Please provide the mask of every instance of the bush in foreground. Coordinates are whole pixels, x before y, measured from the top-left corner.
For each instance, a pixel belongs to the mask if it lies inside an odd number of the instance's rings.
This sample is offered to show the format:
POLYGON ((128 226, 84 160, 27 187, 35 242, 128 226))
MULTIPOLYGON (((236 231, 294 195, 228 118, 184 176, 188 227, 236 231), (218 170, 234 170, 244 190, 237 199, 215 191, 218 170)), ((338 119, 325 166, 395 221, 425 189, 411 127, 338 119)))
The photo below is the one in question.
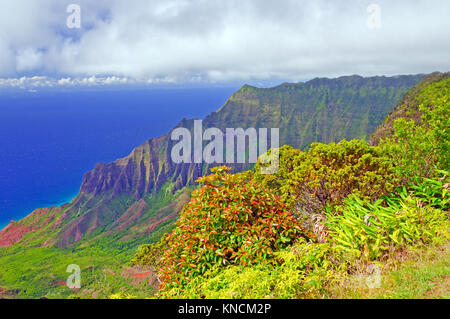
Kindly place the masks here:
POLYGON ((208 269, 230 265, 239 265, 243 266, 263 263, 271 259, 276 251, 293 244, 301 236, 306 238, 310 236, 286 209, 278 197, 270 190, 261 187, 249 179, 248 174, 227 174, 228 168, 224 167, 212 168, 213 174, 203 177, 198 180, 204 186, 193 192, 191 201, 183 209, 175 229, 167 238, 169 249, 165 252, 162 260, 161 279, 163 283, 161 290, 171 295, 176 295, 184 285, 197 276, 205 274, 208 269))
MULTIPOLYGON (((217 298, 221 299, 236 298, 240 299, 251 298, 321 298, 331 295, 334 287, 338 286, 353 273, 373 263, 378 264, 391 260, 391 256, 409 249, 425 247, 434 244, 441 244, 450 239, 448 213, 448 194, 445 190, 445 180, 431 181, 411 187, 409 191, 404 191, 400 197, 387 197, 373 204, 369 201, 353 196, 347 200, 332 215, 330 211, 326 224, 329 235, 325 243, 317 243, 299 239, 294 245, 280 249, 269 262, 263 262, 250 265, 229 265, 225 267, 213 267, 204 274, 191 279, 176 296, 180 298, 217 298)), ((162 295, 167 298, 172 295, 162 295)))

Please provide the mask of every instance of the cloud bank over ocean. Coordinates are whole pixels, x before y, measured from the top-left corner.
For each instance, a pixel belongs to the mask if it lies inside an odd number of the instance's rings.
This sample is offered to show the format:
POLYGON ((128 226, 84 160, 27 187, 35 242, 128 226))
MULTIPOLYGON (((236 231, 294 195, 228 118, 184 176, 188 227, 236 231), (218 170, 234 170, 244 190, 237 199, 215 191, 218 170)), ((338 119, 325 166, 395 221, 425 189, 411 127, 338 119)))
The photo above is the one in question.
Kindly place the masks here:
POLYGON ((371 29, 367 24, 372 13, 367 11, 371 2, 353 0, 347 1, 293 1, 285 0, 277 1, 155 0, 142 0, 124 1, 116 0, 76 1, 81 9, 81 28, 67 28, 67 6, 74 1, 46 0, 2 1, 0 16, 0 85, 24 85, 20 81, 40 85, 87 85, 93 81, 100 84, 130 83, 184 83, 242 81, 279 79, 297 81, 317 76, 331 77, 344 74, 374 75, 378 74, 425 73, 450 70, 450 43, 448 39, 450 2, 445 0, 417 0, 413 5, 407 0, 389 1, 385 0, 373 1, 379 8, 380 26, 371 29))

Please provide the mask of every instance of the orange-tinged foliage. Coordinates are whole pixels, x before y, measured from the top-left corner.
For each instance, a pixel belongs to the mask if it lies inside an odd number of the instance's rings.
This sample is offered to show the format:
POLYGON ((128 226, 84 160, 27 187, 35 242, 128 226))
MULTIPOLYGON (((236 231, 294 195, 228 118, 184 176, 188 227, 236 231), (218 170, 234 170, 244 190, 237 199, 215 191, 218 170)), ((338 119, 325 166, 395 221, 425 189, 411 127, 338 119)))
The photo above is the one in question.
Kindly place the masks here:
POLYGON ((186 282, 192 277, 203 274, 209 269, 216 265, 246 265, 263 262, 269 259, 275 251, 292 244, 300 235, 308 238, 313 235, 307 233, 289 212, 285 208, 278 197, 272 191, 260 187, 245 174, 230 175, 227 167, 212 168, 213 174, 202 178, 197 181, 204 185, 194 192, 191 200, 184 208, 177 223, 178 227, 167 237, 169 248, 165 253, 161 264, 165 266, 161 269, 163 285, 163 289, 170 289, 186 282))

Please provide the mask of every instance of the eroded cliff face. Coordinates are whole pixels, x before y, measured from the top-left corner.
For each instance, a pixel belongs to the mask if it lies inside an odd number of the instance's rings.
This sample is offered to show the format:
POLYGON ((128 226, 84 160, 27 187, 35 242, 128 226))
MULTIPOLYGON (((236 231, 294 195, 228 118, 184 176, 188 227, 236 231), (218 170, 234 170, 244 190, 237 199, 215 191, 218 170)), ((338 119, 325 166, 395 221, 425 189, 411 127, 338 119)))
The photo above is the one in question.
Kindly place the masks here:
MULTIPOLYGON (((189 200, 190 188, 197 179, 208 171, 209 165, 192 163, 176 164, 171 160, 171 150, 176 142, 171 140, 171 131, 166 135, 151 139, 133 150, 131 154, 112 163, 100 163, 84 176, 79 195, 66 206, 37 210, 21 221, 12 223, 0 233, 0 246, 9 246, 19 243, 39 242, 44 245, 69 246, 82 241, 89 243, 107 237, 117 241, 127 241, 145 237, 174 220, 184 204, 189 200)), ((225 132, 226 128, 280 128, 280 145, 288 144, 298 148, 306 148, 313 142, 337 142, 343 139, 367 138, 410 88, 421 80, 423 76, 380 77, 366 78, 352 76, 335 79, 316 79, 306 83, 286 84, 271 89, 259 89, 246 85, 230 97, 224 106, 204 119, 202 128, 216 127, 225 132)), ((189 129, 193 137, 194 120, 183 119, 178 126, 189 129)), ((250 165, 231 165, 236 173, 250 165)))
POLYGON ((134 149, 130 155, 124 158, 119 159, 112 163, 100 163, 95 166, 94 170, 90 171, 84 176, 80 190, 80 194, 92 196, 101 196, 106 195, 111 198, 124 194, 133 197, 137 200, 141 198, 146 194, 159 191, 164 184, 168 182, 175 183, 175 190, 180 189, 201 176, 201 164, 175 164, 170 157, 170 151, 174 143, 169 137, 169 135, 165 135, 158 138, 150 139, 142 145, 134 149))

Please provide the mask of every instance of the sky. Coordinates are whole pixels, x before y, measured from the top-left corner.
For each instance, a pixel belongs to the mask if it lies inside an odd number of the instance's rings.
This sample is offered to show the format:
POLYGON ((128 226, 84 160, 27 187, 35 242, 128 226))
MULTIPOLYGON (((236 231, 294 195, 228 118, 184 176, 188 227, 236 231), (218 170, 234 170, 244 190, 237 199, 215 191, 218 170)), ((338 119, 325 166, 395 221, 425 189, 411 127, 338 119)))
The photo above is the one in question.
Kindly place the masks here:
POLYGON ((450 1, 446 0, 275 0, 77 0, 0 0, 0 87, 20 87, 73 86, 176 83, 180 84, 288 81, 295 82, 318 77, 333 77, 356 74, 365 76, 428 73, 435 71, 450 71, 450 1))

